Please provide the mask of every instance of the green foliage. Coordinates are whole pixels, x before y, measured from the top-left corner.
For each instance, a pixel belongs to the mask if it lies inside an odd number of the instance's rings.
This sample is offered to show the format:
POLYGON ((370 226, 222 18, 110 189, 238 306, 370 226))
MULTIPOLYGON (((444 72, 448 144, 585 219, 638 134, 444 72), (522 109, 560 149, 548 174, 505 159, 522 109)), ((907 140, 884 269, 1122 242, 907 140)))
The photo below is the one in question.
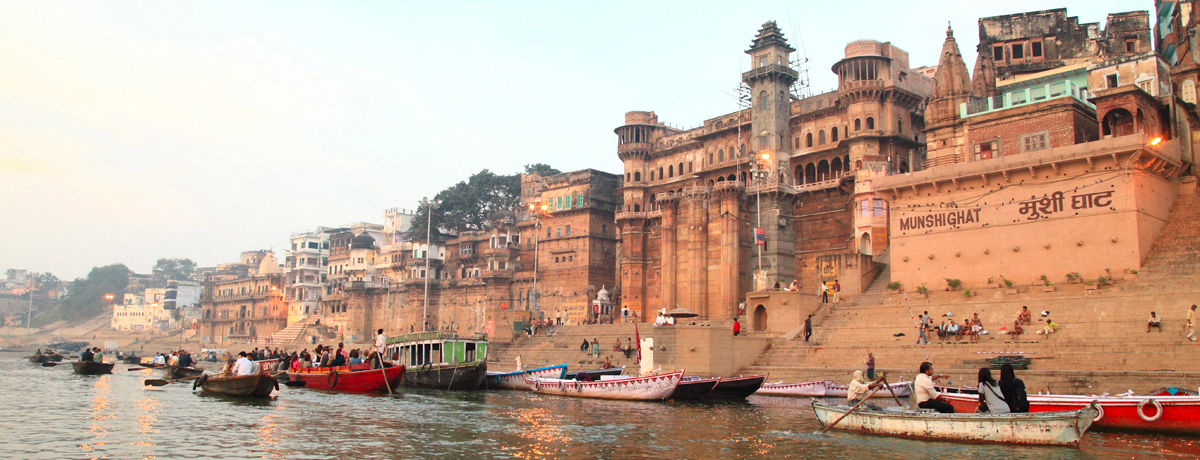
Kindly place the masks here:
POLYGON ((62 281, 56 276, 51 273, 47 272, 45 273, 35 273, 31 275, 34 281, 36 290, 42 292, 52 291, 62 286, 62 281))
POLYGON ((994 277, 989 277, 987 281, 987 283, 989 286, 995 284, 994 277))
POLYGON ((524 167, 526 175, 535 173, 543 177, 560 174, 562 173, 561 171, 545 164, 539 163, 534 164, 528 164, 524 167))
POLYGON ((1005 286, 1009 288, 1013 288, 1014 284, 1014 282, 1008 279, 1003 276, 1000 277, 1005 286))
POLYGON ((1075 283, 1079 281, 1081 279, 1081 275, 1077 272, 1069 272, 1071 273, 1067 273, 1066 278, 1067 277, 1069 283, 1075 283))
POLYGON ((1044 274, 1040 276, 1041 281, 1043 282, 1044 286, 1049 287, 1053 285, 1050 281, 1048 277, 1048 276, 1044 274))
POLYGON ((1130 270, 1130 272, 1131 274, 1136 275, 1138 274, 1138 270, 1134 269, 1130 270))
POLYGON ((944 278, 951 290, 957 290, 961 284, 961 280, 957 279, 944 278))
POLYGON ((486 169, 469 177, 468 181, 460 182, 438 193, 429 206, 421 205, 413 221, 412 236, 415 240, 424 240, 427 235, 426 224, 432 216, 432 227, 439 232, 458 233, 468 231, 482 230, 488 228, 488 221, 491 214, 498 211, 514 211, 519 202, 520 192, 520 179, 518 175, 497 175, 486 169))
POLYGON ((969 298, 973 296, 972 290, 968 289, 967 289, 965 290, 964 291, 964 297, 969 298))
POLYGON ((921 294, 925 294, 929 291, 925 283, 922 284, 916 288, 916 291, 921 294))
POLYGON ((129 278, 130 270, 122 264, 114 264, 109 266, 93 268, 85 278, 79 278, 69 284, 66 295, 61 298, 58 307, 61 319, 72 321, 88 319, 105 312, 111 304, 122 300, 129 278), (105 294, 112 294, 114 299, 110 301, 105 298, 105 294))
POLYGON ((1113 282, 1113 278, 1110 276, 1100 276, 1096 281, 1097 284, 1101 286, 1107 285, 1111 285, 1113 282))
POLYGON ((181 259, 173 258, 159 258, 152 270, 154 283, 158 286, 165 286, 168 281, 173 280, 186 280, 195 271, 197 264, 193 261, 186 258, 181 259))
POLYGON ((894 282, 889 282, 886 286, 887 289, 892 291, 899 290, 901 286, 901 283, 897 281, 892 281, 894 282))

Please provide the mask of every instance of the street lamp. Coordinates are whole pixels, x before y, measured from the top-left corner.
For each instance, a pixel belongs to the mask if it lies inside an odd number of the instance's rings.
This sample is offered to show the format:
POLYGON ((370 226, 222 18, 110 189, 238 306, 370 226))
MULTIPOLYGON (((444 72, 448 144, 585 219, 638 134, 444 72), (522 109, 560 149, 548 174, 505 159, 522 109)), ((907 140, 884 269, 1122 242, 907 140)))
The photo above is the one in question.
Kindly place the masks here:
MULTIPOLYGON (((755 189, 756 193, 756 206, 757 222, 755 232, 755 243, 758 248, 758 276, 762 276, 762 255, 765 244, 765 231, 762 226, 761 221, 761 202, 760 193, 763 180, 768 172, 765 168, 765 163, 771 159, 771 150, 763 150, 760 154, 761 161, 755 161, 752 165, 752 169, 751 174, 757 182, 755 189), (763 241, 758 241, 758 232, 763 231, 763 241)), ((765 275, 764 277, 764 289, 766 284, 765 275)))
POLYGON ((540 208, 531 203, 528 207, 535 218, 535 258, 533 295, 531 301, 531 305, 533 311, 538 311, 539 307, 538 302, 539 298, 538 283, 538 274, 540 255, 540 216, 548 211, 549 207, 544 203, 540 205, 540 208), (541 212, 537 212, 539 208, 541 212))
POLYGON ((441 204, 437 199, 430 201, 426 196, 422 201, 422 205, 426 206, 427 214, 427 235, 425 259, 425 286, 424 299, 423 322, 422 332, 426 332, 428 324, 429 285, 429 277, 430 273, 429 269, 430 261, 429 255, 430 250, 432 229, 431 222, 433 207, 441 204))

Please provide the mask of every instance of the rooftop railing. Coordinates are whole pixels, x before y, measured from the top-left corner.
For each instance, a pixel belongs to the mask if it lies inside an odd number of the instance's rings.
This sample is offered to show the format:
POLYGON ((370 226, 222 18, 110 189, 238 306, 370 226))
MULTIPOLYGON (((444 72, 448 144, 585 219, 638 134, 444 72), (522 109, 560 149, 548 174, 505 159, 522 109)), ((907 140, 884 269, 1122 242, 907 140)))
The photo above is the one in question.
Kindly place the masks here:
POLYGON ((1086 89, 1078 86, 1068 81, 1061 81, 1045 85, 1030 87, 996 96, 972 101, 960 104, 960 116, 963 118, 995 112, 1033 103, 1068 97, 1074 98, 1086 106, 1095 109, 1095 105, 1087 101, 1090 96, 1086 89))

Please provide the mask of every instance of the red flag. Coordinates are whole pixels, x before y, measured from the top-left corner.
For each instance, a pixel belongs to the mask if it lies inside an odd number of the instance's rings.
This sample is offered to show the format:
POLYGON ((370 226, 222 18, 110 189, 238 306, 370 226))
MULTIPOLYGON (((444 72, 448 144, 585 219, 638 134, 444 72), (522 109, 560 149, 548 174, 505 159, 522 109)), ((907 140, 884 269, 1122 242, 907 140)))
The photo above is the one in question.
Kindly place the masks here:
POLYGON ((635 337, 638 344, 638 350, 637 359, 634 364, 640 364, 641 357, 640 334, 638 327, 635 321, 635 337))

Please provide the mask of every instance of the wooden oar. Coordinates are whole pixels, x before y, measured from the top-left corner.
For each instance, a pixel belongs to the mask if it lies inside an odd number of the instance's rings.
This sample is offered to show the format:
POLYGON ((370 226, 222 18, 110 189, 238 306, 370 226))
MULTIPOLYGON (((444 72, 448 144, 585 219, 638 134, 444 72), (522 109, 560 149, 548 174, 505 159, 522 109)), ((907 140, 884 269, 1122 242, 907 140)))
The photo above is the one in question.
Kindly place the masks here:
MULTIPOLYGON (((871 391, 849 410, 841 416, 831 423, 817 434, 823 434, 837 424, 861 405, 869 400, 872 395, 884 387, 880 386, 871 391)), ((875 383, 879 383, 884 380, 886 373, 885 371, 875 383)))
POLYGON ((385 366, 381 356, 380 357, 377 352, 376 356, 376 360, 380 367, 381 373, 383 377, 384 382, 389 394, 392 394, 392 390, 390 387, 390 383, 387 376, 386 371, 386 366, 385 366))
POLYGON ((886 378, 886 371, 881 376, 880 380, 883 384, 883 385, 889 389, 889 391, 899 406, 902 410, 906 407, 898 398, 898 397, 895 393, 894 389, 887 383, 886 378))
POLYGON ((45 363, 41 363, 42 367, 53 367, 58 365, 61 363, 55 362, 43 362, 45 363))
POLYGON ((193 376, 184 378, 171 380, 155 379, 148 379, 144 380, 144 386, 163 386, 172 383, 187 380, 191 380, 199 378, 201 376, 193 376))

